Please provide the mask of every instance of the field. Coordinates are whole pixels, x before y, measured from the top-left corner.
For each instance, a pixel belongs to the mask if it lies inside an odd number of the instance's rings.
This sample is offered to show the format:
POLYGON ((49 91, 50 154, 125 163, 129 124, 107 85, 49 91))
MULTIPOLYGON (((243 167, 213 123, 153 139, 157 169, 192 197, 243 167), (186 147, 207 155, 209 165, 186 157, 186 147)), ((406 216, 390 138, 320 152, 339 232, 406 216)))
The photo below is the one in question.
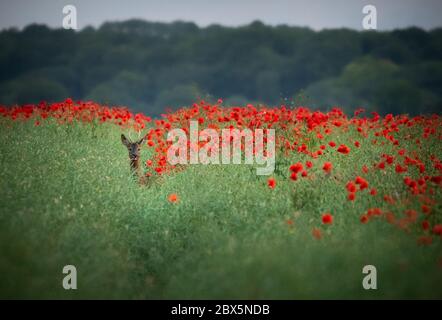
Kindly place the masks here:
POLYGON ((351 298, 442 298, 442 118, 438 116, 377 115, 359 110, 353 115, 346 115, 336 108, 324 113, 301 108, 247 106, 237 107, 223 106, 222 101, 210 104, 203 101, 155 119, 117 107, 109 108, 90 102, 76 102, 68 100, 51 105, 21 106, 12 108, 0 107, 0 298, 124 298, 135 299, 198 298, 264 299, 351 298), (276 170, 271 176, 258 176, 252 165, 205 165, 171 166, 165 159, 167 132, 173 128, 185 128, 193 118, 203 126, 218 129, 227 127, 272 128, 276 130, 276 170), (137 132, 148 133, 148 140, 142 147, 141 156, 148 183, 141 187, 130 174, 128 154, 120 139, 122 133, 137 136, 137 132), (63 265, 76 265, 78 273, 78 290, 63 290, 63 265), (373 264, 377 270, 377 290, 364 290, 362 267, 373 264))

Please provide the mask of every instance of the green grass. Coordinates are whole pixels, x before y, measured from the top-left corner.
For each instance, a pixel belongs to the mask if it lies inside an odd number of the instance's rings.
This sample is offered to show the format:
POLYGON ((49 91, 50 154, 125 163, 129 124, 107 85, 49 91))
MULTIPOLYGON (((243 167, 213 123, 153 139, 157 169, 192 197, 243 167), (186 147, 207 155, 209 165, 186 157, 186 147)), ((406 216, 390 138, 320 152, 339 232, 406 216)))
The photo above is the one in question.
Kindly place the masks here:
MULTIPOLYGON (((184 171, 167 176, 148 187, 140 187, 130 179, 127 152, 120 140, 120 129, 111 125, 98 126, 93 133, 90 126, 78 124, 61 126, 48 122, 39 128, 27 123, 0 120, 0 133, 0 298, 57 298, 66 299, 89 298, 205 298, 286 299, 321 298, 442 298, 442 268, 437 264, 442 255, 440 239, 435 238, 431 246, 417 246, 414 233, 409 234, 379 219, 362 226, 358 218, 370 207, 385 206, 379 197, 359 197, 354 204, 346 200, 345 184, 364 163, 371 165, 378 155, 367 148, 354 151, 349 157, 325 156, 318 163, 331 159, 340 179, 325 178, 319 166, 315 170, 316 179, 293 182, 287 179, 287 163, 308 159, 295 153, 282 167, 281 174, 274 174, 278 184, 273 191, 267 187, 267 177, 257 177, 249 166, 190 166, 184 171), (78 290, 65 291, 62 287, 62 267, 69 264, 76 265, 78 273, 78 290), (362 289, 362 267, 367 264, 376 265, 378 273, 378 290, 362 289), (321 215, 330 211, 334 217, 334 225, 321 227, 321 215), (321 240, 314 239, 310 231, 319 226, 325 234, 321 240), (177 193, 180 201, 174 204, 167 202, 170 193, 177 193), (287 219, 295 220, 292 228, 286 224, 287 219)), ((399 193, 405 192, 394 173, 387 170, 386 177, 372 176, 368 181, 377 183, 379 192, 395 189, 399 193)), ((434 215, 440 215, 441 205, 439 189, 434 215)), ((428 146, 437 156, 442 157, 441 147, 428 146)), ((143 159, 148 159, 150 150, 143 150, 143 159)))

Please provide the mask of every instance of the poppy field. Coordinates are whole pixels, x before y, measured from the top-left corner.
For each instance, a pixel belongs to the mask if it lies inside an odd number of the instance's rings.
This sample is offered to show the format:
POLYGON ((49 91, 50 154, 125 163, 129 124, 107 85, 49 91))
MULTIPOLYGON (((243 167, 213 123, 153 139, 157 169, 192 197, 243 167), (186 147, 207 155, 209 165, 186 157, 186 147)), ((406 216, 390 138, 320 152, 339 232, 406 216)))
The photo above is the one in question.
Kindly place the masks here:
MULTIPOLYGON (((209 102, 201 101, 174 111, 167 111, 159 118, 133 113, 126 107, 109 107, 92 102, 67 99, 59 103, 0 107, 0 209, 0 298, 46 298, 219 299, 396 298, 442 298, 442 123, 441 115, 382 115, 360 109, 349 115, 336 107, 326 111, 311 110, 307 107, 247 105, 227 107, 222 100, 209 102), (221 129, 275 129, 275 168, 270 176, 256 176, 255 165, 237 164, 222 165, 210 164, 171 165, 167 160, 168 132, 178 127, 188 133, 190 121, 197 121, 200 128, 221 129), (145 134, 147 138, 141 149, 142 173, 149 182, 141 187, 131 175, 127 151, 120 141, 121 133, 138 137, 145 134), (64 265, 75 265, 78 272, 78 290, 66 291, 61 285, 64 265), (367 265, 375 266, 377 271, 377 290, 364 290, 362 268, 367 265)), ((200 141, 189 148, 202 149, 207 142, 200 141)))

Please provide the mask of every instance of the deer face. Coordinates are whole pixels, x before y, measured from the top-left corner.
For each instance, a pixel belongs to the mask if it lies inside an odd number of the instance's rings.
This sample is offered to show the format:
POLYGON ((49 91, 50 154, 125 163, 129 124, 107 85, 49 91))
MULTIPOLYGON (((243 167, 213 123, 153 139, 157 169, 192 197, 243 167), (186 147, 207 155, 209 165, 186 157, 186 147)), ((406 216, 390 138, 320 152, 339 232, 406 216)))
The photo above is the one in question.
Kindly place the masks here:
POLYGON ((139 159, 140 153, 140 146, 145 142, 146 138, 146 136, 145 136, 138 141, 134 142, 133 142, 126 138, 124 134, 122 134, 121 137, 122 142, 127 148, 129 153, 129 157, 131 161, 136 161, 139 159))

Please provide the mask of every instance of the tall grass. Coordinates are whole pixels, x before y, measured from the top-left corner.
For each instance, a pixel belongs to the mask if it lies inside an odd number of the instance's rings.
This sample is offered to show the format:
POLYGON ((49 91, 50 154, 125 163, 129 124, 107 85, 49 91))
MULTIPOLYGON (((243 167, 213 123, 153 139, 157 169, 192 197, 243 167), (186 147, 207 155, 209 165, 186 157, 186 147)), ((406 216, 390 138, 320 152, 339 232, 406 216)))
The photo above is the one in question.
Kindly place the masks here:
MULTIPOLYGON (((379 219, 363 225, 358 218, 368 208, 382 205, 377 197, 362 197, 353 202, 346 201, 345 182, 353 177, 363 164, 372 164, 375 156, 368 148, 357 150, 347 157, 330 156, 337 176, 325 177, 319 166, 309 179, 301 179, 295 183, 288 179, 287 165, 276 175, 277 185, 273 191, 267 187, 267 177, 257 177, 254 170, 244 165, 210 166, 196 165, 157 180, 148 187, 140 187, 130 178, 127 151, 120 142, 120 129, 109 124, 95 127, 79 124, 61 126, 49 121, 39 127, 26 123, 1 120, 0 135, 0 298, 57 298, 66 299, 89 298, 279 298, 283 299, 318 298, 442 298, 442 270, 439 262, 442 257, 440 238, 429 246, 417 246, 415 237, 379 219), (362 286, 362 267, 369 264, 376 266, 378 273, 378 290, 364 290, 362 286), (63 265, 74 264, 78 272, 78 290, 63 290, 63 265), (321 241, 313 238, 310 230, 321 225, 321 214, 331 212, 335 218, 332 226, 322 227, 324 235, 321 241), (178 194, 178 203, 170 203, 167 199, 170 193, 178 194), (286 224, 289 218, 294 225, 286 224)), ((404 192, 395 174, 387 171, 386 175, 370 177, 382 189, 404 192)), ((442 153, 440 144, 426 146, 441 159, 442 153)), ((287 163, 308 160, 303 156, 293 154, 287 163)), ((441 215, 440 187, 437 206, 433 208, 435 215, 441 215)), ((145 148, 142 157, 147 160, 150 151, 145 148)))

